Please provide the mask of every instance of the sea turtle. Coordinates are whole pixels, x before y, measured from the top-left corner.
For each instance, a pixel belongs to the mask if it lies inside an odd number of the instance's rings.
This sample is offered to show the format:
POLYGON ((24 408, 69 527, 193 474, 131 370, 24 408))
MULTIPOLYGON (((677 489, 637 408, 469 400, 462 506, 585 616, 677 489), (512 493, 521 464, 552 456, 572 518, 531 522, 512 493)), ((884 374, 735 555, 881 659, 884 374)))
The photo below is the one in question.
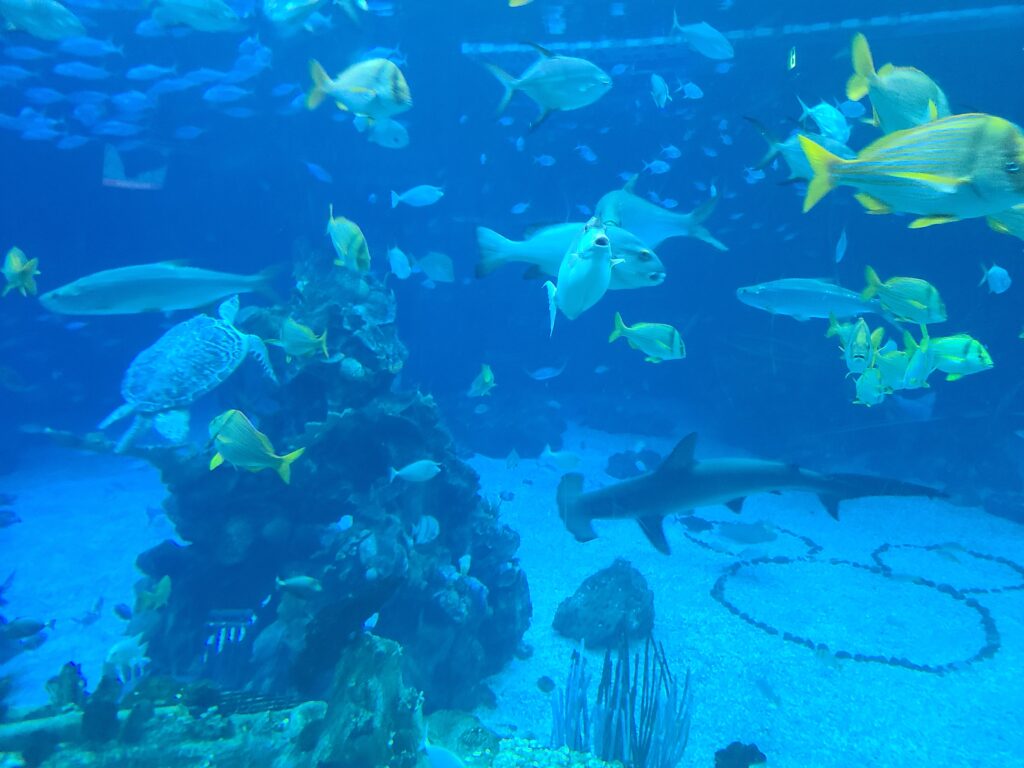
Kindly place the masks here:
POLYGON ((233 325, 239 306, 239 298, 235 296, 220 305, 217 319, 205 314, 193 317, 172 327, 152 345, 136 356, 124 374, 121 389, 125 402, 100 423, 99 428, 103 429, 123 418, 134 414, 134 420, 115 448, 119 452, 124 451, 144 429, 154 426, 161 435, 176 443, 183 442, 188 432, 188 406, 226 380, 249 354, 255 355, 269 378, 277 383, 264 342, 258 336, 242 333, 233 325))

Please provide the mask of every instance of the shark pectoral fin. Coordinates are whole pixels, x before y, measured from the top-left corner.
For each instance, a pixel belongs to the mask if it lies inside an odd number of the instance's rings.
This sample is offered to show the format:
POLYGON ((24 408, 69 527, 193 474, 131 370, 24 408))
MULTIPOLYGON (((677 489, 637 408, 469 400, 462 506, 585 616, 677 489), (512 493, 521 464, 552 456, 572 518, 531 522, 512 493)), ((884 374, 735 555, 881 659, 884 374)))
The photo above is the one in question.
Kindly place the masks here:
POLYGON ((724 504, 734 513, 738 514, 742 511, 742 507, 746 497, 740 497, 727 502, 724 504))
POLYGON ((668 457, 662 462, 657 471, 660 472, 672 472, 689 471, 695 463, 694 454, 695 445, 697 440, 697 433, 690 433, 679 442, 668 457))
POLYGON ((663 524, 664 516, 649 516, 636 519, 647 538, 658 551, 666 555, 671 553, 670 548, 664 533, 663 524))
POLYGON ((840 499, 838 496, 827 494, 819 494, 819 498, 821 502, 830 516, 837 520, 839 519, 839 505, 840 499))

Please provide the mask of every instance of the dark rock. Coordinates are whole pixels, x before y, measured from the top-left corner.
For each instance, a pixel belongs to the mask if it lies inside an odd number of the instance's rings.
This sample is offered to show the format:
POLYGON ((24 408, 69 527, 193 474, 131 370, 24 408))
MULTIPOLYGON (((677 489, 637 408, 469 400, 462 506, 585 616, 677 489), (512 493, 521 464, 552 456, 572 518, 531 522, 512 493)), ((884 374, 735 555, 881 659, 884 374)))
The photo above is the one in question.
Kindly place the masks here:
POLYGON ((81 670, 81 665, 69 662, 63 666, 58 674, 47 681, 46 687, 52 706, 59 710, 69 705, 80 707, 86 702, 86 681, 81 670))
POLYGON ((544 693, 551 693, 555 688, 555 682, 550 676, 541 676, 537 681, 537 686, 540 691, 544 693))
POLYGON ((124 743, 133 744, 141 742, 145 732, 146 723, 150 720, 156 709, 150 700, 141 700, 132 707, 122 726, 121 733, 121 739, 124 743))
POLYGON ((105 674, 96 689, 87 699, 84 706, 81 726, 83 738, 88 742, 101 743, 109 741, 117 736, 120 728, 118 717, 118 703, 124 686, 115 675, 105 674))
POLYGON ((759 750, 755 744, 743 744, 739 742, 733 742, 723 749, 716 751, 715 756, 715 768, 750 768, 750 766, 762 765, 767 762, 767 757, 759 750))
POLYGON ((563 601, 557 609, 552 626, 557 632, 572 639, 583 640, 588 648, 614 647, 623 631, 631 639, 647 637, 653 629, 654 617, 653 593, 642 575, 626 560, 619 558, 610 566, 588 577, 572 596, 563 601))
POLYGON ((608 475, 618 479, 625 479, 638 476, 652 471, 658 467, 661 462, 662 458, 659 454, 649 449, 644 449, 638 452, 630 450, 613 454, 609 456, 605 470, 608 475))

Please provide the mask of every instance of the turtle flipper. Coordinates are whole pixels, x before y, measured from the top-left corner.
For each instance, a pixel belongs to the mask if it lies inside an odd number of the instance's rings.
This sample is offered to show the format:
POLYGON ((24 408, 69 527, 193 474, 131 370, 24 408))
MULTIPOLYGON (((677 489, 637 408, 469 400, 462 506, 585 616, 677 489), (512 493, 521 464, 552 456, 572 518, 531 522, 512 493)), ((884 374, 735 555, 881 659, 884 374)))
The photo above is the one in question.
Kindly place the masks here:
POLYGON ((265 373, 276 385, 280 383, 271 365, 268 351, 265 344, 261 338, 251 334, 246 337, 248 346, 248 352, 255 357, 262 367, 265 373))
POLYGON ((143 414, 137 414, 128 429, 118 442, 115 448, 115 453, 123 453, 135 440, 141 433, 152 426, 153 420, 151 416, 143 414))
POLYGON ((178 409, 157 414, 154 418, 153 426, 159 434, 174 445, 181 445, 187 440, 189 429, 189 411, 184 409, 178 409))
POLYGON ((105 429, 112 424, 126 417, 134 412, 136 406, 131 403, 124 403, 107 416, 98 426, 99 429, 105 429))

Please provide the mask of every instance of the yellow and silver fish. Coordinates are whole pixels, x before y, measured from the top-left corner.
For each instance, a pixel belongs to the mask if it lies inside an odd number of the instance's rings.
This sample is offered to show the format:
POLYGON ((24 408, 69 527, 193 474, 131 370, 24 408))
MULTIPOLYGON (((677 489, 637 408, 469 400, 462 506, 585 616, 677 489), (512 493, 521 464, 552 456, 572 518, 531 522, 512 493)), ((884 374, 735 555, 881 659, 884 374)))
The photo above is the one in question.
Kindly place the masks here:
POLYGON ((305 453, 305 448, 300 448, 282 456, 275 453, 273 446, 266 435, 257 430, 245 414, 238 410, 229 410, 211 420, 209 427, 209 434, 217 451, 209 464, 211 472, 225 462, 239 469, 257 472, 268 468, 275 470, 285 483, 290 483, 291 464, 305 453))
POLYGON ((803 207, 805 213, 836 186, 851 186, 859 191, 855 198, 871 213, 900 212, 918 214, 909 227, 918 228, 969 218, 991 216, 1024 202, 1024 135, 1019 127, 1009 121, 990 115, 973 113, 952 116, 886 135, 864 149, 853 160, 843 160, 802 135, 799 140, 814 174, 809 184, 803 207))
POLYGON ((495 377, 491 368, 488 364, 483 364, 480 371, 471 384, 467 393, 468 397, 482 397, 490 394, 490 392, 496 385, 495 377))
POLYGON ((909 277, 893 277, 883 282, 872 267, 868 266, 865 271, 867 285, 861 295, 862 299, 869 300, 877 295, 880 306, 898 321, 905 321, 921 325, 942 322, 947 319, 946 309, 937 289, 928 282, 922 279, 909 277))
POLYGON ((307 109, 316 109, 327 96, 334 99, 339 109, 374 119, 388 118, 406 111, 412 107, 412 98, 406 78, 398 66, 389 59, 375 58, 355 63, 332 79, 317 60, 310 61, 310 72, 313 83, 306 100, 307 109))
POLYGON ((365 237, 358 225, 343 216, 335 217, 333 213, 333 203, 329 209, 329 218, 326 231, 329 236, 337 254, 334 264, 358 271, 363 272, 370 270, 370 255, 365 237))
POLYGON ((958 334, 951 336, 930 338, 929 347, 934 357, 935 368, 947 374, 946 381, 954 381, 967 375, 991 369, 994 363, 988 351, 982 343, 967 334, 958 334))
POLYGON ((38 259, 28 259, 23 251, 17 247, 13 247, 7 252, 2 269, 2 273, 6 281, 2 295, 5 296, 13 290, 19 291, 22 296, 36 295, 37 287, 35 276, 39 274, 38 265, 38 259))
POLYGON ((621 337, 626 339, 630 346, 645 353, 647 362, 659 363, 665 360, 676 360, 685 358, 686 354, 684 343, 678 331, 671 325, 659 323, 638 323, 628 327, 617 311, 614 317, 614 328, 609 337, 610 343, 621 337))
POLYGON ((913 67, 885 65, 876 71, 866 37, 859 33, 853 38, 852 55, 854 73, 847 82, 846 91, 848 100, 858 101, 869 96, 873 111, 873 122, 885 133, 911 128, 951 114, 947 97, 938 85, 923 72, 913 67))
POLYGON ((325 358, 329 358, 327 343, 327 330, 318 335, 309 327, 298 322, 289 316, 281 324, 280 339, 267 340, 267 343, 277 346, 284 350, 288 363, 294 358, 308 358, 322 351, 325 358))

